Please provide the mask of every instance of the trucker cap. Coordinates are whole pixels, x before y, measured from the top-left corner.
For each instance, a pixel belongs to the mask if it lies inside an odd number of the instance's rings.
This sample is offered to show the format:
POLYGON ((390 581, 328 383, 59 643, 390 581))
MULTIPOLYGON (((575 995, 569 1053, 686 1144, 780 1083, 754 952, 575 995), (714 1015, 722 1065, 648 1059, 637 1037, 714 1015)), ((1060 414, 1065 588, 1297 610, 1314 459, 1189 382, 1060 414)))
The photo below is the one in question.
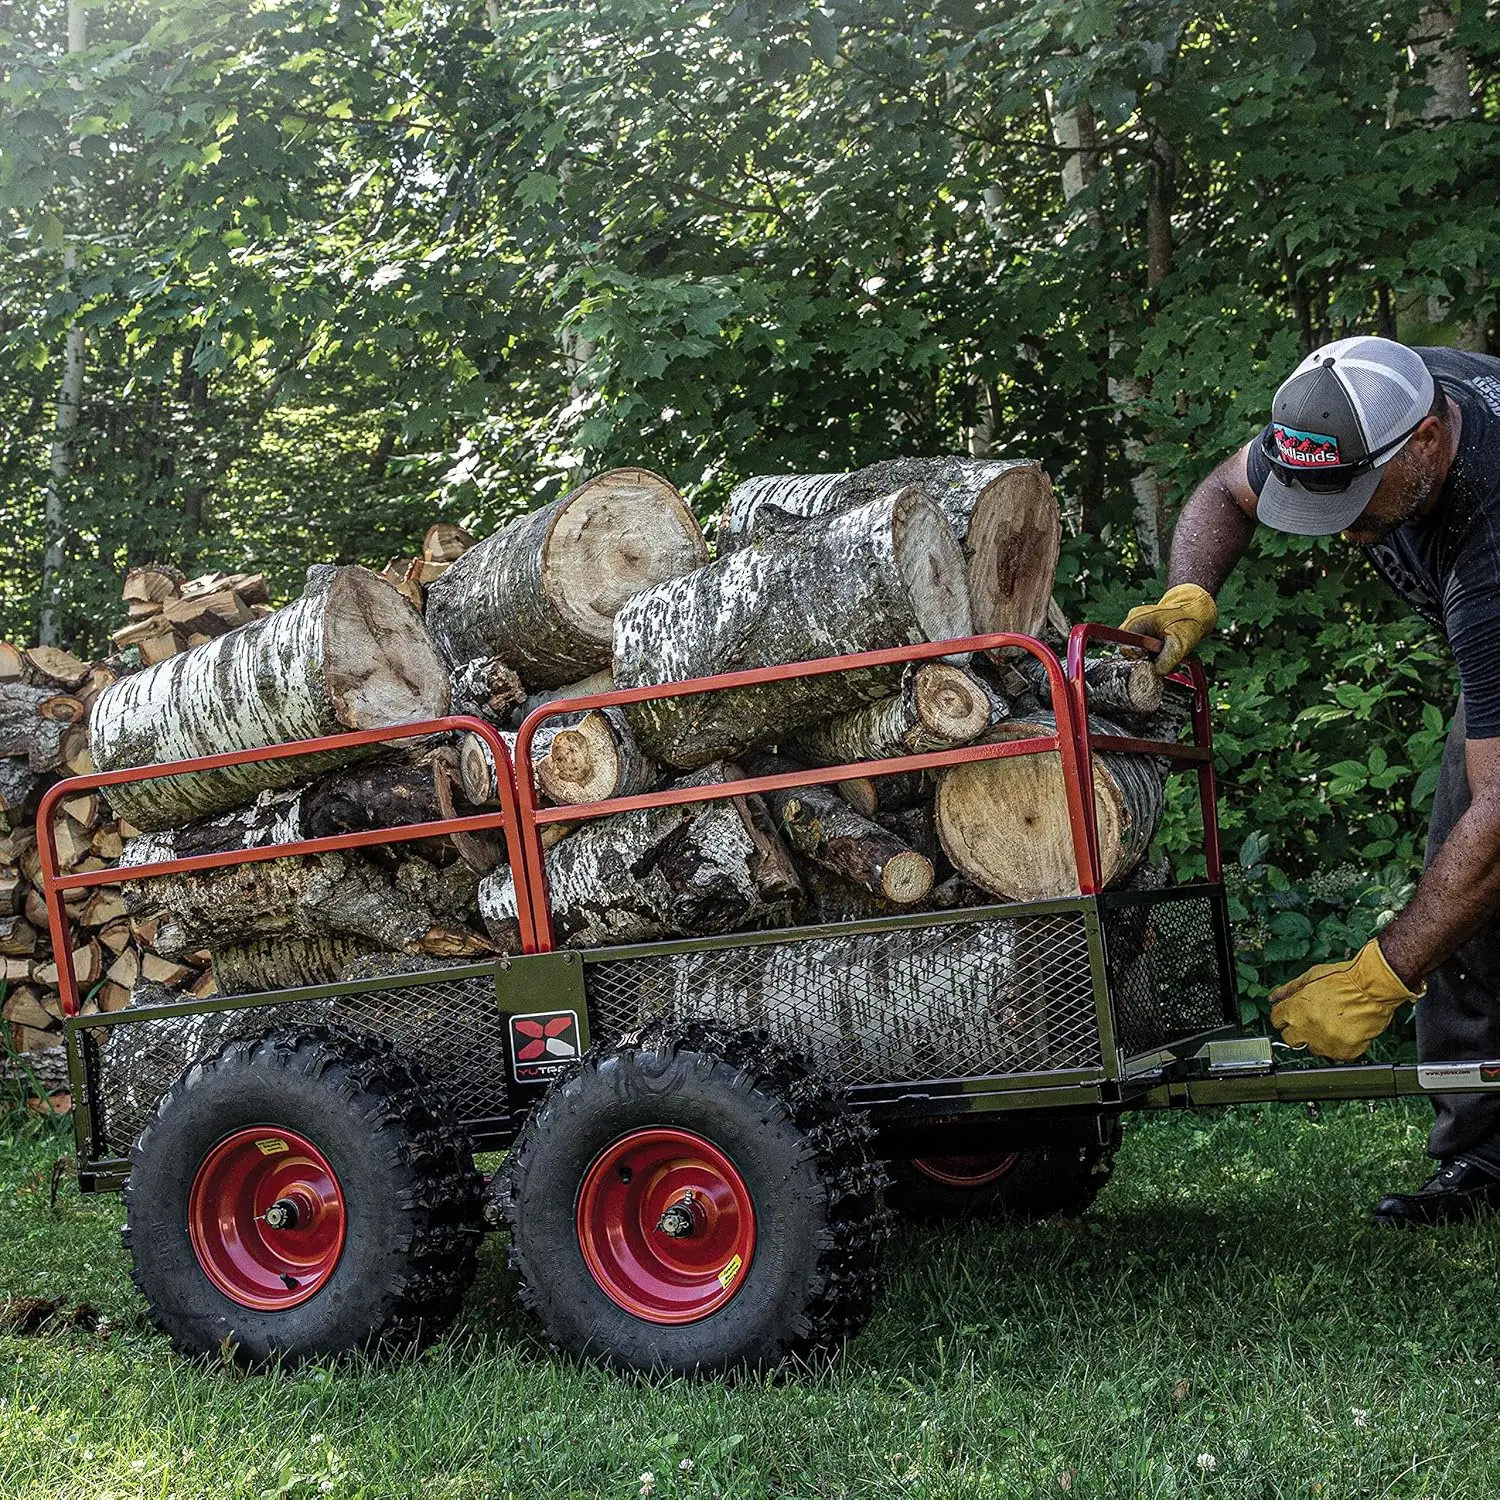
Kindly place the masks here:
POLYGON ((1259 497, 1258 519, 1279 530, 1300 535, 1325 535, 1345 530, 1360 515, 1380 482, 1383 468, 1430 411, 1434 395, 1434 380, 1418 353, 1398 342, 1378 337, 1355 337, 1329 343, 1308 356, 1279 388, 1273 402, 1271 424, 1260 441, 1271 470, 1259 497))

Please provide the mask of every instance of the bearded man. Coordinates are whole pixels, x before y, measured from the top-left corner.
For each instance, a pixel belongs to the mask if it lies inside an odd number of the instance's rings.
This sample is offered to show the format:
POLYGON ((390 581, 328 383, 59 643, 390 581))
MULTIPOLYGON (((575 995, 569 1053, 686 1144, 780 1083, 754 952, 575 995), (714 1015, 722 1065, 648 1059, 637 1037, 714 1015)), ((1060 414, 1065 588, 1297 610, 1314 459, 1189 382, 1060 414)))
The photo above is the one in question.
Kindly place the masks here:
MULTIPOLYGON (((1412 608, 1443 629, 1457 661, 1461 695, 1445 749, 1430 821, 1424 872, 1411 902, 1351 960, 1316 966, 1272 993, 1272 1020, 1286 1042, 1342 1062, 1361 1056, 1405 1002, 1416 1002, 1417 1051, 1424 1061, 1500 1060, 1500 460, 1500 359, 1441 348, 1411 348, 1387 339, 1360 337, 1332 342, 1308 356, 1277 391, 1267 427, 1204 479, 1185 505, 1172 540, 1167 591, 1158 603, 1132 610, 1122 627, 1163 640, 1157 670, 1170 672, 1218 621, 1214 598, 1260 523, 1294 535, 1342 535, 1363 549, 1388 583, 1412 608)), ((1500 1206, 1500 1094, 1435 1095, 1436 1118, 1427 1147, 1441 1167, 1418 1192, 1385 1196, 1375 1207, 1376 1221, 1391 1226, 1433 1225, 1500 1206)))

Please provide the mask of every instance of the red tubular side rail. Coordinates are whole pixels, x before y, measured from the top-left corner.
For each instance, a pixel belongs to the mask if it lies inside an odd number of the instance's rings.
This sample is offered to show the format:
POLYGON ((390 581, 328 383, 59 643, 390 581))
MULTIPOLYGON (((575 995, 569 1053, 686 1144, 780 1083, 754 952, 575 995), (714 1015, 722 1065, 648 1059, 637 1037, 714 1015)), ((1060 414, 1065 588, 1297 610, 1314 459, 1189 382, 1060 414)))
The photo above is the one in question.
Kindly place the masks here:
MULTIPOLYGON (((80 1006, 64 891, 122 883, 152 877, 441 836, 503 828, 512 869, 522 869, 524 863, 515 790, 516 781, 507 746, 493 726, 475 716, 457 715, 438 719, 339 734, 161 764, 78 776, 59 782, 42 797, 37 816, 38 851, 64 1015, 76 1015, 80 1006), (466 730, 477 734, 489 748, 497 770, 498 811, 420 823, 365 830, 286 843, 68 874, 61 873, 57 859, 54 820, 58 804, 65 798, 95 789, 269 760, 293 759, 320 752, 405 740, 453 730, 466 730)), ((533 938, 528 910, 519 913, 523 942, 533 938)))
POLYGON ((1093 643, 1106 643, 1155 651, 1161 642, 1104 625, 1083 622, 1070 631, 1067 650, 1067 675, 1073 699, 1073 721, 1078 749, 1077 757, 1085 798, 1091 814, 1087 821, 1094 869, 1099 867, 1097 818, 1093 816, 1094 798, 1092 752, 1098 750, 1159 756, 1170 761, 1174 770, 1196 767, 1199 785, 1207 879, 1216 884, 1223 881, 1206 673, 1196 657, 1190 658, 1184 669, 1173 673, 1169 679, 1192 689, 1193 744, 1154 742, 1123 736, 1096 734, 1089 729, 1087 691, 1083 670, 1087 647, 1093 643))
POLYGON ((524 868, 530 885, 525 898, 517 887, 518 913, 529 906, 536 946, 524 951, 552 952, 555 942, 540 830, 546 823, 586 821, 612 814, 841 781, 1019 755, 1057 752, 1061 763, 1080 892, 1094 895, 1101 887, 1092 795, 1084 796, 1073 701, 1058 656, 1037 639, 1008 631, 820 659, 548 702, 528 716, 517 735, 514 759, 524 868), (829 675, 859 668, 903 665, 1000 647, 1016 647, 1041 660, 1050 682, 1058 734, 807 770, 707 786, 682 788, 558 807, 538 808, 530 748, 538 728, 550 718, 600 708, 751 686, 775 680, 829 675))

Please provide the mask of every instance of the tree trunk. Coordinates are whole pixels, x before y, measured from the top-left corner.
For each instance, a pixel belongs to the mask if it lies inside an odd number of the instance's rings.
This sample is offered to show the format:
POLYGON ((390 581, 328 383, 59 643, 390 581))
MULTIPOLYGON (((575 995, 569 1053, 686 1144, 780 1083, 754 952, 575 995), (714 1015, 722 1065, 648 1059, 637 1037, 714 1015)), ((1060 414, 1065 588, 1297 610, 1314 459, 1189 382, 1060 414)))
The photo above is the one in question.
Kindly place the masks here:
POLYGON ((1021 942, 1013 924, 953 924, 769 944, 750 963, 742 950, 706 950, 683 954, 631 977, 632 1014, 619 1014, 617 1025, 641 1025, 658 1016, 716 1021, 736 1028, 763 1029, 842 1082, 854 1083, 1038 1070, 1087 1063, 1093 1035, 1072 1007, 1056 1013, 1048 979, 1058 966, 1088 966, 1083 931, 1070 926, 1051 937, 1049 967, 1038 965, 1036 934, 1021 942))
MULTIPOLYGON (((971 631, 961 554, 940 509, 917 490, 909 488, 824 520, 788 526, 703 569, 644 591, 625 603, 615 623, 614 684, 622 689, 884 647, 945 640, 971 631)), ((628 705, 625 715, 645 753, 672 766, 691 768, 794 733, 851 705, 888 695, 900 681, 900 667, 775 680, 759 686, 628 705)))
POLYGON ((837 716, 801 732, 787 748, 807 764, 828 766, 944 750, 969 742, 1004 717, 1008 709, 993 691, 969 672, 944 662, 925 662, 906 669, 899 693, 837 716))
MULTIPOLYGON (((362 567, 318 569, 298 602, 156 666, 128 676, 97 696, 91 714, 91 752, 100 771, 121 769, 441 716, 449 707, 448 677, 417 614, 393 591, 362 567)), ((323 766, 346 764, 379 752, 374 748, 234 767, 113 787, 108 796, 117 815, 148 832, 187 823, 249 803, 261 790, 302 783, 323 766)))
MULTIPOLYGON (((199 951, 286 939, 323 939, 341 934, 366 939, 370 946, 392 951, 443 955, 493 952, 484 938, 460 925, 473 905, 475 880, 461 865, 441 873, 413 858, 403 861, 392 876, 371 858, 351 852, 241 865, 209 872, 153 877, 123 886, 127 908, 133 916, 161 915, 154 948, 167 958, 199 951)), ((172 855, 175 846, 168 834, 131 841, 121 861, 122 868, 172 855)))
POLYGON ((443 655, 454 668, 475 657, 501 656, 532 689, 569 683, 609 664, 614 615, 632 594, 702 566, 708 558, 699 525, 670 483, 643 469, 629 468, 603 473, 541 509, 521 517, 467 550, 429 589, 426 618, 443 655))
MULTIPOLYGON (((983 889, 1010 900, 1039 900, 1079 893, 1068 811, 1058 754, 1042 753, 958 765, 941 771, 935 807, 938 838, 959 873, 983 889)), ((1103 882, 1107 888, 1125 878, 1145 854, 1163 811, 1162 774, 1155 760, 1140 756, 1095 754, 1093 764, 1103 882)), ((1028 720, 1006 722, 986 737, 991 742, 1055 734, 1055 720, 1047 713, 1028 720)), ((1119 734, 1122 730, 1104 720, 1092 720, 1095 732, 1119 734)))
MULTIPOLYGON (((1147 658, 1099 658, 1085 663, 1084 673, 1090 712, 1137 727, 1151 720, 1161 711, 1163 699, 1163 681, 1147 658)), ((1052 709, 1051 685, 1045 669, 1039 660, 1029 656, 1015 665, 1043 707, 1052 709)))
MULTIPOLYGON (((718 801, 644 810, 589 822, 548 852, 547 869, 555 932, 560 945, 588 947, 647 941, 662 937, 727 932, 785 917, 786 887, 783 864, 767 858, 766 839, 750 799, 732 796, 718 801)), ((504 952, 517 949, 515 889, 509 868, 488 877, 480 886, 479 908, 492 937, 504 952)), ((716 762, 676 785, 730 784, 743 777, 738 767, 716 762)))
POLYGON ((1060 516, 1049 478, 1037 464, 1024 461, 989 461, 951 457, 889 460, 851 474, 800 476, 761 476, 745 481, 732 492, 719 528, 719 555, 751 545, 764 510, 770 509, 808 518, 841 512, 907 486, 917 486, 940 505, 963 549, 974 630, 982 632, 1005 630, 1034 635, 1040 632, 1054 582, 1061 536, 1060 516))
MULTIPOLYGON (((829 789, 812 785, 761 794, 790 846, 799 854, 851 883, 904 907, 923 901, 933 886, 934 872, 931 862, 883 827, 860 816, 849 804, 829 789)), ((800 768, 782 756, 762 754, 746 759, 746 769, 753 775, 777 775, 800 768)))

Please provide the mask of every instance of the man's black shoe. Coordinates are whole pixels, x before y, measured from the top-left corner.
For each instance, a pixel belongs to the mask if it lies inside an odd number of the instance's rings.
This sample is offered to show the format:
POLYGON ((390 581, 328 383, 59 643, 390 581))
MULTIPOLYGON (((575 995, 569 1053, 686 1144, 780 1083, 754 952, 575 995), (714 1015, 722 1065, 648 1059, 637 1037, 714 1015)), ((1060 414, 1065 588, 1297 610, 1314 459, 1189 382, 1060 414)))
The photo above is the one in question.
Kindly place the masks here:
POLYGON ((1415 1193, 1387 1195, 1377 1203, 1374 1213, 1375 1224, 1393 1227, 1427 1227, 1473 1219, 1488 1210, 1500 1208, 1500 1177, 1492 1170, 1468 1158, 1459 1157, 1444 1166, 1415 1193))

